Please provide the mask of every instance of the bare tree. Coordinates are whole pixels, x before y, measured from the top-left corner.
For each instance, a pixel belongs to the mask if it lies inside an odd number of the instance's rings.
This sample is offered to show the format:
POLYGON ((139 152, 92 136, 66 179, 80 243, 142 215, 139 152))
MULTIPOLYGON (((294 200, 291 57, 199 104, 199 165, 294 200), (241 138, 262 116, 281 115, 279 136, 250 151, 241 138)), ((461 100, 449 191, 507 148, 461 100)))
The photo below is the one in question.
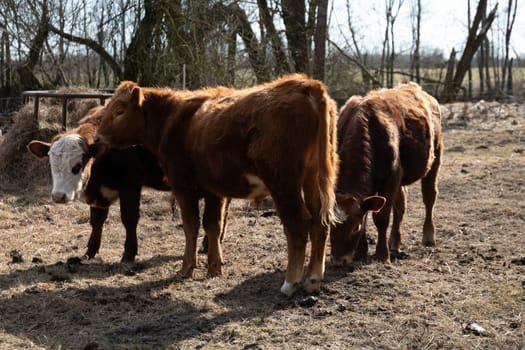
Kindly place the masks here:
POLYGON ((470 29, 464 51, 456 67, 456 71, 452 79, 449 77, 446 81, 440 98, 441 102, 450 102, 455 100, 457 93, 460 88, 461 84, 471 62, 472 58, 484 39, 496 15, 497 4, 482 23, 482 19, 487 0, 479 0, 477 11, 470 29), (480 29, 479 28, 479 24, 482 24, 480 29))
POLYGON ((505 41, 504 52, 504 59, 503 64, 501 68, 501 76, 502 76, 500 88, 503 93, 507 87, 507 94, 512 94, 511 69, 510 71, 511 62, 509 59, 509 54, 510 40, 514 23, 515 21, 517 10, 517 0, 508 0, 508 5, 506 11, 505 41))
POLYGON ((421 0, 415 0, 413 4, 412 9, 413 29, 412 27, 413 35, 412 33, 413 41, 413 51, 411 65, 411 74, 414 74, 415 78, 416 79, 412 78, 418 83, 420 83, 420 57, 421 19, 421 0))
POLYGON ((396 4, 396 0, 385 0, 386 16, 386 24, 382 55, 381 65, 380 69, 382 78, 381 79, 383 85, 389 86, 393 86, 394 63, 395 59, 395 49, 394 26, 396 20, 399 13, 400 9, 404 2, 404 0, 398 0, 397 5, 396 4), (384 84, 384 76, 386 72, 386 84, 384 84))

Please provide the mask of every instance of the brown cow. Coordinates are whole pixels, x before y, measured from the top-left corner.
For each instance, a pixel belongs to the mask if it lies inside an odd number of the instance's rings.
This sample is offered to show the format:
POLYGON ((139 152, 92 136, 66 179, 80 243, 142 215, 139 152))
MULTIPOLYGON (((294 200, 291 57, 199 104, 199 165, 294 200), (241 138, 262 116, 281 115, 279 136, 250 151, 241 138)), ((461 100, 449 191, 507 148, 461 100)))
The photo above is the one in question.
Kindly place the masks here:
POLYGON ((366 215, 367 211, 374 211, 373 218, 378 231, 378 238, 375 255, 378 260, 390 261, 390 254, 386 239, 386 232, 389 222, 390 213, 393 207, 393 223, 389 243, 391 251, 398 252, 401 242, 401 225, 406 205, 406 186, 421 179, 422 195, 426 210, 423 232, 423 243, 426 247, 435 245, 433 217, 433 207, 438 193, 437 180, 443 149, 441 130, 441 116, 438 102, 414 83, 403 83, 395 88, 372 91, 365 97, 356 96, 349 99, 340 112, 338 124, 338 152, 341 160, 337 189, 337 202, 347 215, 345 221, 332 228, 331 237, 331 250, 332 260, 336 265, 356 259, 366 258, 368 248, 365 233, 366 215))
POLYGON ((122 82, 108 104, 97 137, 113 146, 123 147, 141 143, 156 153, 172 187, 181 211, 186 241, 181 275, 191 277, 197 260, 196 242, 199 225, 198 199, 205 198, 203 225, 209 241, 208 262, 208 275, 221 275, 222 254, 219 238, 220 224, 227 197, 259 199, 271 194, 285 231, 288 249, 288 265, 285 281, 280 290, 285 294, 292 295, 302 279, 308 234, 311 242, 311 255, 304 287, 307 292, 318 292, 324 273, 326 243, 330 226, 334 221, 335 187, 338 159, 336 145, 336 107, 322 83, 299 75, 291 75, 269 83, 242 90, 230 91, 200 90, 190 96, 149 88, 142 88, 131 82, 122 82), (209 99, 214 92, 217 96, 209 99))

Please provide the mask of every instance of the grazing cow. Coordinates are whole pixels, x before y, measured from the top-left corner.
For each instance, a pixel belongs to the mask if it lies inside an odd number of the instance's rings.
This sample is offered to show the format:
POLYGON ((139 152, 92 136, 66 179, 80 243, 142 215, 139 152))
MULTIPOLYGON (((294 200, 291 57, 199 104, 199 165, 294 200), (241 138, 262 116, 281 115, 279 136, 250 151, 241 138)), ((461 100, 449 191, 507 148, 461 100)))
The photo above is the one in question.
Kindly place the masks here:
POLYGON ((366 258, 368 248, 365 233, 366 215, 368 210, 374 212, 373 219, 378 231, 378 237, 375 255, 377 259, 385 262, 390 261, 390 254, 386 239, 386 233, 389 222, 390 213, 393 208, 393 223, 389 241, 390 251, 398 253, 401 241, 401 225, 406 206, 406 186, 421 179, 422 196, 426 210, 423 231, 423 245, 428 246, 435 246, 433 215, 433 207, 438 193, 437 180, 443 149, 441 130, 441 116, 438 102, 414 83, 404 83, 392 89, 384 89, 373 91, 364 97, 356 96, 350 98, 340 112, 338 123, 338 151, 340 158, 340 168, 337 187, 337 205, 344 210, 347 216, 344 222, 331 227, 331 250, 332 260, 336 265, 356 259, 366 258))
POLYGON ((302 279, 308 235, 311 242, 311 255, 304 287, 307 292, 318 292, 324 273, 326 243, 331 223, 335 221, 335 185, 337 174, 336 106, 321 82, 297 74, 255 87, 236 91, 219 91, 208 89, 182 94, 149 88, 141 88, 135 83, 127 81, 120 84, 105 110, 101 124, 97 132, 97 140, 118 147, 141 144, 155 152, 168 178, 180 207, 186 241, 183 262, 180 272, 184 277, 191 277, 197 261, 196 243, 199 226, 198 199, 205 198, 203 224, 209 242, 208 261, 208 276, 220 275, 222 256, 219 235, 226 197, 259 199, 271 194, 286 235, 288 250, 288 267, 281 291, 287 295, 293 294, 302 279))
POLYGON ((123 150, 109 150, 98 155, 94 162, 89 160, 97 153, 99 147, 92 142, 100 120, 102 106, 92 108, 80 122, 79 127, 55 136, 50 143, 34 140, 28 144, 29 151, 39 158, 49 156, 53 181, 52 200, 57 203, 66 203, 83 196, 90 206, 90 222, 92 229, 88 244, 86 256, 90 259, 96 256, 100 246, 103 225, 107 218, 110 206, 116 199, 120 197, 121 218, 126 230, 125 249, 122 258, 123 262, 134 261, 137 251, 136 229, 139 217, 140 192, 143 185, 165 191, 171 188, 163 181, 164 176, 157 161, 151 153, 139 147, 133 147, 123 150))

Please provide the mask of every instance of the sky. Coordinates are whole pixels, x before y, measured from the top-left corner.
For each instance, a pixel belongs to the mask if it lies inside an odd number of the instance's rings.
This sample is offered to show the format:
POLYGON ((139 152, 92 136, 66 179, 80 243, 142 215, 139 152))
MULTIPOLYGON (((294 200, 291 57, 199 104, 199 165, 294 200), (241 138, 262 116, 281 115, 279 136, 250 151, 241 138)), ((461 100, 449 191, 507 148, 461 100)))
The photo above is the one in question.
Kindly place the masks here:
MULTIPOLYGON (((428 52, 437 49, 443 52, 444 56, 448 56, 453 47, 459 52, 463 49, 467 35, 467 0, 421 0, 422 11, 421 30, 421 39, 422 49, 428 52)), ((365 47, 370 51, 381 52, 385 28, 385 0, 348 0, 350 2, 352 23, 359 36, 361 51, 365 47)), ((339 44, 344 44, 345 38, 351 40, 348 28, 346 0, 333 0, 330 21, 330 35, 332 40, 339 44)), ((411 32, 412 28, 410 12, 414 0, 404 0, 402 7, 394 25, 396 45, 396 49, 410 49, 412 37, 411 32)), ((511 56, 515 56, 515 52, 521 55, 525 55, 525 4, 524 0, 518 0, 518 9, 511 37, 511 56)), ((503 15, 506 11, 508 0, 499 0, 498 11, 499 15, 492 24, 493 34, 495 40, 500 40, 506 24, 506 19, 503 15)), ((471 0, 471 17, 474 16, 478 0, 471 0)), ((488 0, 488 8, 492 9, 497 1, 488 0)))

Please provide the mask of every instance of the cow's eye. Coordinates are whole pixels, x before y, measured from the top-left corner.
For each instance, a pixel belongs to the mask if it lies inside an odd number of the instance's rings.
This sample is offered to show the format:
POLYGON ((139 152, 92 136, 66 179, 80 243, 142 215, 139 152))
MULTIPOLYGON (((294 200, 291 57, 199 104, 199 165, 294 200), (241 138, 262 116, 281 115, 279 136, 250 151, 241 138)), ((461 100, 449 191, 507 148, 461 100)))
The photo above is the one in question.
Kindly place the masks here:
POLYGON ((82 168, 82 164, 78 163, 71 169, 73 170, 71 170, 74 175, 75 173, 75 175, 79 173, 82 168))

